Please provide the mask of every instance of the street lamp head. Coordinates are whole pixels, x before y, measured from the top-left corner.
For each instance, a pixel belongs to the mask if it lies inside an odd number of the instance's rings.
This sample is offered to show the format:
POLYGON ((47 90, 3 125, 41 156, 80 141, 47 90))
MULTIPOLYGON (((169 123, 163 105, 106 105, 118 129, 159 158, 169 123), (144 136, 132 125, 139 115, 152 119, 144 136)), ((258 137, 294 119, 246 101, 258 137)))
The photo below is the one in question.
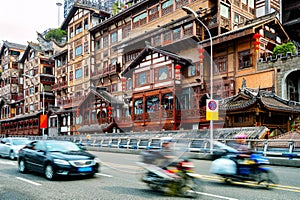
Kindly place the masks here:
POLYGON ((181 7, 183 11, 184 10, 188 15, 193 15, 195 19, 196 18, 198 17, 198 15, 195 11, 188 7, 184 6, 181 7))

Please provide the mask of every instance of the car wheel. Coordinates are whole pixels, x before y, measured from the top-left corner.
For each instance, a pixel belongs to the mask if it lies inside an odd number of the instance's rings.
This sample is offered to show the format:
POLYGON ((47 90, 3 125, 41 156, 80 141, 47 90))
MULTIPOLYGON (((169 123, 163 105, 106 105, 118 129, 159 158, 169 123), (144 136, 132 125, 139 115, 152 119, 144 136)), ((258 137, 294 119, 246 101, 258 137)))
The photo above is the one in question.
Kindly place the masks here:
POLYGON ((20 173, 26 173, 27 171, 26 163, 24 159, 22 159, 19 161, 19 165, 18 168, 20 173))
POLYGON ((11 160, 15 160, 16 156, 15 158, 15 154, 14 151, 10 151, 9 156, 9 157, 11 160))
POLYGON ((45 177, 49 180, 53 180, 54 178, 54 172, 53 168, 51 164, 47 164, 44 171, 45 177))

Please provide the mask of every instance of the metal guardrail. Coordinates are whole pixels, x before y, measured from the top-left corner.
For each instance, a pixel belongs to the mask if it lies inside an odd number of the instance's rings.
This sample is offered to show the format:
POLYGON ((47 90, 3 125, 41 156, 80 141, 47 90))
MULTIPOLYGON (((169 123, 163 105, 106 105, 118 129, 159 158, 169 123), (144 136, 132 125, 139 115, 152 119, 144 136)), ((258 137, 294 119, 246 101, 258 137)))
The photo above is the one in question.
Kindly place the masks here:
MULTIPOLYGON (((62 136, 48 137, 45 139, 68 140, 74 142, 83 146, 94 148, 107 148, 130 149, 134 150, 139 149, 161 149, 162 142, 159 137, 152 138, 147 135, 140 135, 136 137, 132 136, 128 137, 95 135, 77 135, 75 136, 62 136)), ((249 149, 261 153, 266 156, 271 156, 288 157, 289 159, 296 158, 300 158, 300 140, 266 139, 246 139, 249 149)), ((181 138, 173 138, 175 145, 180 143, 186 145, 187 151, 197 153, 204 153, 208 151, 210 147, 209 140, 207 139, 181 138)), ((229 146, 231 145, 229 144, 235 140, 232 139, 215 139, 215 141, 221 142, 229 146)), ((35 140, 39 140, 44 139, 40 136, 26 136, 30 139, 35 140)))

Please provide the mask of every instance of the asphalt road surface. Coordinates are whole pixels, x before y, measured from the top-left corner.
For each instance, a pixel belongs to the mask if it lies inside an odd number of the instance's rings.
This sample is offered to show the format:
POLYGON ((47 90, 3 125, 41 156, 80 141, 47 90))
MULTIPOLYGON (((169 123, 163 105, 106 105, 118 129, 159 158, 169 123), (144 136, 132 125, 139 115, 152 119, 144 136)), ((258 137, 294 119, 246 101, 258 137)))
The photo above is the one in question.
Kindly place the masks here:
MULTIPOLYGON (((139 155, 118 153, 96 152, 92 152, 100 158, 103 165, 100 172, 93 178, 73 177, 62 177, 54 181, 48 181, 42 175, 29 173, 27 174, 20 174, 17 169, 17 161, 0 158, 0 200, 34 199, 43 200, 58 199, 87 200, 91 199, 116 200, 170 199, 184 199, 181 197, 170 197, 152 190, 139 180, 141 176, 142 170, 136 163, 141 160, 139 155)), ((222 199, 233 200, 237 199, 244 200, 252 200, 256 199, 263 200, 275 200, 279 199, 286 200, 294 200, 299 199, 300 193, 300 168, 270 166, 279 178, 280 183, 270 189, 266 189, 252 182, 227 184, 219 177, 209 173, 211 161, 197 160, 193 160, 196 166, 196 170, 200 174, 204 189, 201 195, 200 199, 210 200, 217 199, 222 199)))

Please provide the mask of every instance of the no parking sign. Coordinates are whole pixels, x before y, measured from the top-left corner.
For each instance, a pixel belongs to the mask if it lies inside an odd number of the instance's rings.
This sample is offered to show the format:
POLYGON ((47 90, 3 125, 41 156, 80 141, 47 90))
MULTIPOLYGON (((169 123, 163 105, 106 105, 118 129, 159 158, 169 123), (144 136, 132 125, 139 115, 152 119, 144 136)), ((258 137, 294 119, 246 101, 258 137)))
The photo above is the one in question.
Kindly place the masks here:
POLYGON ((218 102, 217 100, 209 99, 207 99, 206 102, 206 120, 218 120, 218 106, 219 108, 218 102))

